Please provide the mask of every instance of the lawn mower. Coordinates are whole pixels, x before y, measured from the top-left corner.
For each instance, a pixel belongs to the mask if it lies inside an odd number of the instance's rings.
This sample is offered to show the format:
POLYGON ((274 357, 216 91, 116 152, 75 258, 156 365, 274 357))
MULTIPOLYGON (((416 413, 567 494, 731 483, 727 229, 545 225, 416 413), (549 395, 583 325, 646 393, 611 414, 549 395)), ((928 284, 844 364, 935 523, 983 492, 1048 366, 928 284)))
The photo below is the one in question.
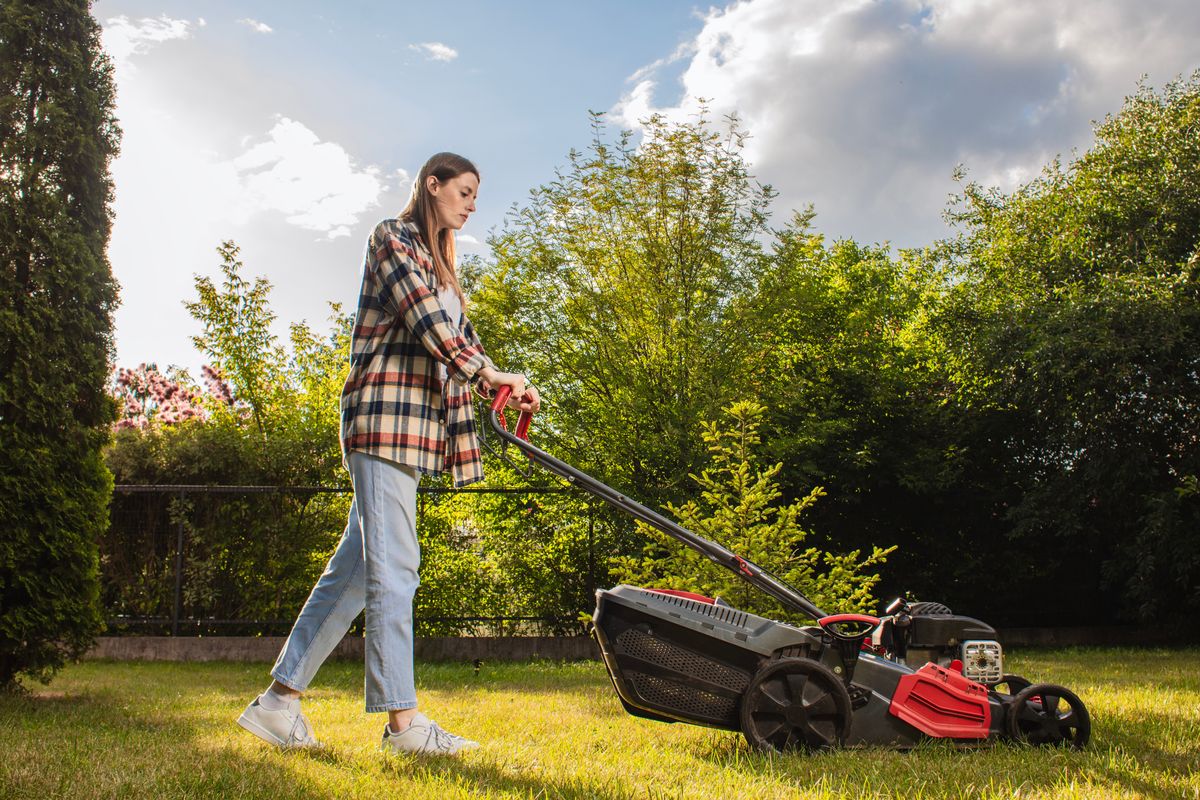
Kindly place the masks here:
POLYGON ((502 386, 491 402, 490 425, 504 447, 511 444, 535 464, 668 535, 734 573, 787 608, 815 621, 816 625, 792 625, 733 608, 724 601, 684 591, 621 585, 598 592, 592 628, 616 693, 628 713, 651 720, 681 722, 741 732, 753 748, 780 752, 869 745, 909 748, 926 739, 950 739, 965 743, 1006 739, 1033 744, 1083 748, 1090 736, 1090 719, 1084 703, 1070 690, 1004 673, 1002 649, 991 626, 973 618, 957 616, 941 604, 892 601, 880 616, 826 613, 796 589, 754 563, 686 529, 529 443, 530 412, 522 412, 510 433, 503 412, 511 390, 502 386))

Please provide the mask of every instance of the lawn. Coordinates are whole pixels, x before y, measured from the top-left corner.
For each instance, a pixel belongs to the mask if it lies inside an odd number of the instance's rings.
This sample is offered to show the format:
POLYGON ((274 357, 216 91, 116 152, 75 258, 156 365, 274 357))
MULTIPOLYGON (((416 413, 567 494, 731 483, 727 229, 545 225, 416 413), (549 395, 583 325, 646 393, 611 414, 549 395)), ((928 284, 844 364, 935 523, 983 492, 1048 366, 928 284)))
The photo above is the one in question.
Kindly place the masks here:
POLYGON ((324 749, 312 753, 275 751, 233 724, 245 703, 266 684, 266 665, 87 662, 69 667, 49 686, 34 685, 26 695, 0 696, 0 798, 96 797, 379 798, 529 797, 534 798, 785 798, 800 797, 1001 798, 1200 797, 1200 650, 1077 649, 1066 651, 1024 651, 1009 655, 1009 670, 1073 688, 1088 705, 1093 718, 1092 743, 1083 753, 1000 744, 968 750, 935 743, 904 753, 873 749, 775 758, 751 752, 739 734, 639 720, 624 714, 599 663, 469 664, 419 664, 418 681, 424 709, 447 728, 480 740, 484 747, 458 760, 386 756, 377 749, 384 717, 362 711, 362 667, 335 661, 324 666, 305 704, 324 749))

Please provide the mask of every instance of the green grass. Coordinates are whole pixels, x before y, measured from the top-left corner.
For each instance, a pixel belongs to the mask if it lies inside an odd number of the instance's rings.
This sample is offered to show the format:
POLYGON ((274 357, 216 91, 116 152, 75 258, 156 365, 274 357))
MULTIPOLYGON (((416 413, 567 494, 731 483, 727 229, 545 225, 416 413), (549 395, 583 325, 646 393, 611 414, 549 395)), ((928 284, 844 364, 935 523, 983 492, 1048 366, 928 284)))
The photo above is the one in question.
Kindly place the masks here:
POLYGON ((1093 718, 1092 743, 1083 753, 999 744, 966 750, 935 742, 906 753, 869 749, 801 756, 771 757, 751 752, 738 734, 640 720, 624 714, 599 663, 486 664, 477 672, 469 665, 423 664, 417 670, 423 708, 447 728, 480 739, 484 747, 458 760, 385 756, 377 747, 384 716, 363 713, 361 665, 332 662, 324 666, 306 700, 306 710, 326 748, 314 753, 275 751, 233 724, 244 704, 267 683, 266 665, 87 662, 69 667, 48 687, 36 686, 26 695, 0 696, 0 798, 98 797, 397 798, 507 797, 634 798, 787 798, 800 797, 999 798, 1200 797, 1200 650, 1080 650, 1016 653, 1009 657, 1008 670, 1073 688, 1087 703, 1093 718))

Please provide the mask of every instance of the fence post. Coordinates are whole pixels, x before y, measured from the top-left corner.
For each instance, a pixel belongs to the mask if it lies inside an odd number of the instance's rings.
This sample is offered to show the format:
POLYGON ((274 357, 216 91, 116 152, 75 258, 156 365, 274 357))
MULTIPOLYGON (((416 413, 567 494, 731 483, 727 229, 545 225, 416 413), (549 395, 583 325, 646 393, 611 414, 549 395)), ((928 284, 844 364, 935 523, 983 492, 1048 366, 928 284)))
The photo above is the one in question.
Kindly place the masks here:
POLYGON ((180 618, 182 614, 182 569, 184 538, 184 526, 185 492, 181 491, 179 497, 180 501, 175 560, 175 575, 174 598, 172 617, 172 636, 178 636, 180 618))
POLYGON ((589 499, 588 506, 588 569, 589 599, 594 598, 596 590, 594 552, 594 502, 589 499))

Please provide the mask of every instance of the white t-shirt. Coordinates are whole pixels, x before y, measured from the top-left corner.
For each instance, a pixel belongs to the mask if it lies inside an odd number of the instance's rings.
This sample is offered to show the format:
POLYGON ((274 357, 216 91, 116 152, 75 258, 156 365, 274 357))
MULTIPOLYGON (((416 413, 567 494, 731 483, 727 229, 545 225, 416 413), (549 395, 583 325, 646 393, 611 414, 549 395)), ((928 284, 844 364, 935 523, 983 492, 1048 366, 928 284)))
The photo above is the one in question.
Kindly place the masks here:
MULTIPOLYGON (((439 287, 438 294, 439 301, 455 328, 461 328, 462 306, 460 298, 454 288, 448 287, 439 287)), ((438 367, 439 378, 443 383, 447 378, 447 371, 445 366, 439 362, 438 367)))

